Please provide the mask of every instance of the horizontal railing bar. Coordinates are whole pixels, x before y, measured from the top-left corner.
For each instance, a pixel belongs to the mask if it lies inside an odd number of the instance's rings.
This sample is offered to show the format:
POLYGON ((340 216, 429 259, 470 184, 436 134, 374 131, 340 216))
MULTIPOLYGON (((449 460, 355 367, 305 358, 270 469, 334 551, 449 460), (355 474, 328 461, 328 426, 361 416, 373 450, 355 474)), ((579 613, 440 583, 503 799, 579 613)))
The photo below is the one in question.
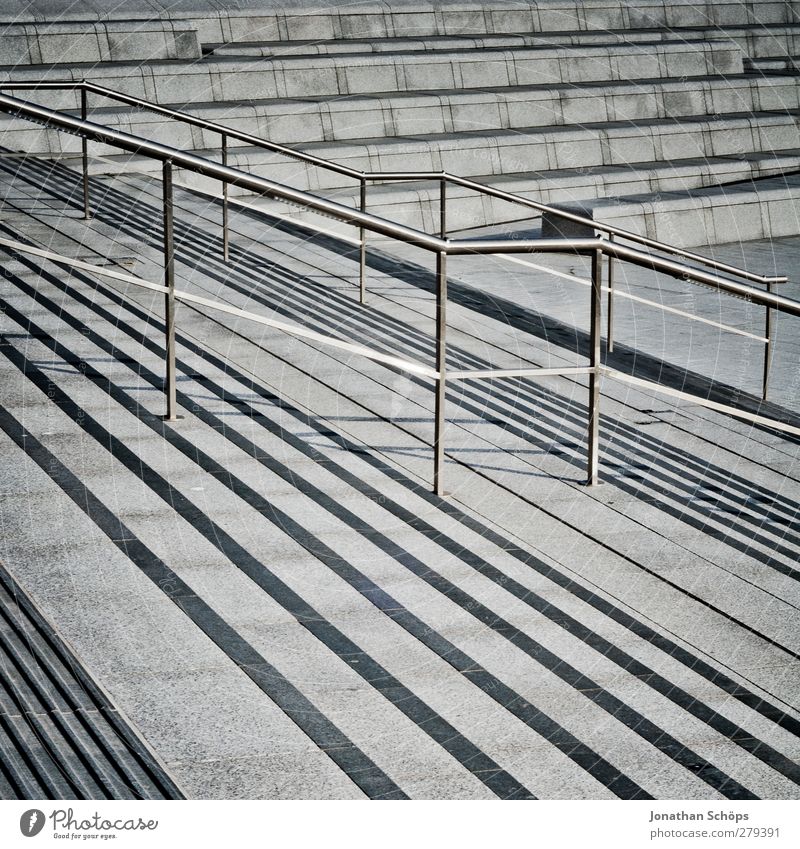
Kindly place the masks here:
POLYGON ((15 98, 0 94, 0 109, 22 118, 62 128, 67 131, 136 153, 142 153, 218 180, 242 187, 262 195, 279 197, 338 219, 428 250, 451 255, 574 252, 588 254, 598 249, 608 255, 663 272, 679 279, 694 280, 788 314, 800 316, 800 302, 739 283, 602 238, 574 239, 570 238, 526 240, 455 240, 443 239, 264 178, 248 174, 187 152, 67 115, 15 98))
POLYGON ((180 301, 208 307, 229 314, 247 319, 282 331, 301 338, 308 339, 380 362, 428 378, 437 378, 439 373, 423 364, 373 350, 360 345, 324 335, 312 330, 263 316, 249 311, 176 289, 175 298, 180 301))
POLYGON ((164 293, 168 291, 167 287, 143 279, 138 277, 78 260, 50 251, 33 247, 19 242, 0 238, 0 246, 36 256, 53 261, 85 271, 159 292, 164 293))
MULTIPOLYGON (((423 364, 375 351, 360 345, 324 335, 308 329, 264 316, 184 291, 175 289, 174 294, 176 300, 200 305, 260 323, 280 330, 295 336, 308 339, 380 362, 429 378, 434 378, 438 376, 437 372, 423 364)), ((137 277, 98 266, 18 242, 0 238, 0 247, 6 248, 29 254, 95 274, 161 293, 168 293, 168 287, 150 282, 137 277)))
MULTIPOLYGON (((228 205, 251 210, 259 214, 285 221, 298 228, 303 229, 315 234, 330 236, 353 246, 360 246, 360 240, 349 237, 342 233, 327 229, 303 220, 286 215, 273 210, 266 210, 254 204, 235 197, 228 197, 228 205)), ((178 177, 173 182, 174 186, 199 195, 217 200, 223 200, 223 194, 215 192, 182 182, 178 177)), ((89 158, 102 162, 110 162, 107 157, 94 155, 89 158)), ((144 170, 135 170, 136 173, 146 177, 152 177, 150 173, 144 170)))
POLYGON ((692 267, 602 238, 584 239, 563 238, 544 240, 448 240, 445 250, 450 255, 533 253, 570 253, 588 254, 597 249, 609 256, 629 261, 639 266, 660 271, 678 279, 695 280, 716 289, 736 295, 752 302, 800 317, 800 301, 757 289, 692 267))
POLYGON ((635 233, 530 199, 521 197, 469 179, 443 171, 437 172, 363 172, 235 129, 104 87, 86 80, 77 81, 53 82, 49 81, 9 82, 0 84, 0 90, 17 88, 26 90, 47 89, 51 90, 83 88, 111 99, 171 117, 177 120, 240 140, 358 180, 389 181, 444 180, 508 202, 551 214, 577 223, 581 223, 611 235, 684 258, 751 281, 765 284, 787 282, 787 276, 770 276, 760 275, 635 233))
POLYGON ((763 416, 705 398, 668 387, 658 383, 629 375, 601 365, 600 372, 605 376, 618 381, 653 390, 666 395, 698 404, 698 405, 783 432, 798 436, 800 436, 800 428, 763 416))
MULTIPOLYGON (((625 292, 616 288, 612 291, 614 296, 646 305, 677 316, 698 322, 740 336, 761 342, 769 342, 768 338, 727 324, 702 317, 674 307, 669 306, 625 292)), ((608 286, 603 286, 602 291, 606 293, 611 291, 608 286)), ((587 286, 592 284, 586 282, 587 286)))
POLYGON ((527 377, 566 376, 588 374, 592 372, 592 367, 541 368, 495 369, 468 371, 448 371, 446 375, 448 380, 483 379, 527 377))
MULTIPOLYGON (((615 287, 613 291, 614 298, 622 298, 646 305, 684 318, 718 328, 737 335, 763 342, 768 342, 767 337, 755 334, 730 325, 715 321, 654 301, 622 291, 615 287)), ((518 257, 507 255, 495 255, 499 258, 505 259, 524 266, 588 287, 592 285, 591 281, 544 266, 529 262, 518 257)), ((612 291, 608 286, 603 285, 600 290, 605 293, 612 291)))

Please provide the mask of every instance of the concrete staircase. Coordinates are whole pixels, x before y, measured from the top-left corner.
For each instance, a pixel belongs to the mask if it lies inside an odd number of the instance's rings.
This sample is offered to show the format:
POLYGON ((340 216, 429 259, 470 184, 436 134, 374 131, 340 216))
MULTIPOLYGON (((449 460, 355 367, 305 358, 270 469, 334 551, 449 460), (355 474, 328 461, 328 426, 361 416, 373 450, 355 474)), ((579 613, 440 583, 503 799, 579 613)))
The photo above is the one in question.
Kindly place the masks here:
MULTIPOLYGON (((178 311, 179 422, 163 422, 163 296, 119 285, 56 261, 2 248, 2 309, 0 313, 0 556, 190 798, 676 798, 718 800, 797 797, 800 718, 797 708, 797 442, 691 405, 676 407, 651 393, 604 383, 603 487, 583 487, 586 387, 583 378, 455 383, 448 394, 448 499, 429 493, 433 396, 429 383, 322 346, 185 304, 178 311)), ((419 261, 369 250, 369 306, 354 298, 358 255, 336 239, 316 238, 245 212, 233 215, 231 263, 223 262, 217 207, 180 190, 175 205, 178 286, 199 294, 429 362, 433 352, 432 272, 419 261)), ((160 182, 137 174, 92 179, 93 220, 82 220, 80 177, 60 163, 0 158, 1 236, 157 281, 161 275, 160 182)), ((456 257, 450 265, 450 367, 574 364, 588 349, 585 289, 561 278, 456 257)), ((758 389, 760 347, 756 340, 700 334, 668 314, 618 309, 617 349, 607 362, 691 391, 710 391, 701 372, 711 366, 716 392, 732 381, 742 404, 758 389)), ((764 315, 705 290, 688 293, 697 311, 758 333, 764 315)), ((797 334, 781 323, 775 365, 776 389, 797 397, 797 334)), ((686 284, 674 280, 659 291, 664 301, 688 307, 686 284)), ((653 274, 623 276, 617 282, 652 298, 653 274)))
MULTIPOLYGON (((363 170, 448 171, 546 202, 576 202, 593 207, 598 218, 625 219, 633 230, 654 235, 652 217, 641 210, 643 204, 659 207, 661 224, 680 232, 680 217, 686 208, 703 209, 716 187, 737 183, 727 202, 745 209, 756 201, 757 184, 741 189, 746 181, 772 180, 796 170, 800 147, 798 77, 791 69, 800 35, 800 3, 625 3, 548 1, 534 4, 440 4, 420 8, 370 7, 309 12, 261 10, 225 13, 164 12, 162 38, 143 62, 141 33, 154 26, 144 6, 126 6, 126 20, 95 22, 87 12, 80 31, 106 34, 96 49, 71 51, 69 63, 60 62, 56 51, 32 53, 30 46, 7 48, 29 58, 0 69, 0 76, 19 80, 88 78, 105 86, 207 118, 363 170), (683 205, 662 203, 665 193, 682 193, 683 205), (111 49, 113 28, 132 34, 111 49)), ((357 185, 330 172, 311 169, 257 148, 231 148, 230 163, 278 180, 356 205, 357 185)), ((93 119, 219 158, 219 137, 154 115, 93 102, 93 119)), ((370 186, 369 211, 430 230, 438 219, 438 188, 421 183, 370 186)), ((452 231, 519 219, 520 209, 457 188, 449 195, 448 220, 452 231)), ((68 156, 78 150, 77 139, 2 119, 0 129, 5 147, 68 156)), ((95 173, 153 168, 96 147, 95 173)), ((76 110, 74 94, 40 93, 38 102, 76 110)), ((688 245, 714 241, 725 228, 723 219, 706 234, 693 231, 688 245)), ((766 220, 762 236, 795 233, 795 220, 775 228, 766 220)), ((255 199, 272 212, 298 216, 297 212, 255 199)), ((791 181, 784 188, 786 200, 798 201, 791 181)), ((195 187, 216 193, 219 187, 196 182, 195 187)))
MULTIPOLYGON (((525 798, 796 799, 800 788, 798 676, 800 509, 797 440, 708 409, 604 378, 602 386, 601 487, 585 488, 586 377, 450 381, 447 398, 446 499, 430 493, 434 396, 426 380, 209 309, 181 304, 177 317, 178 422, 163 422, 163 297, 69 266, 58 254, 160 282, 163 273, 162 186, 149 161, 93 147, 90 219, 84 221, 77 138, 0 119, 0 237, 51 252, 47 257, 0 246, 0 559, 41 617, 109 697, 107 702, 165 771, 163 789, 196 798, 525 798)), ((544 201, 579 201, 597 217, 681 245, 797 234, 798 75, 744 65, 794 55, 800 2, 566 2, 457 4, 279 11, 257 0, 249 10, 220 12, 193 0, 153 17, 156 0, 129 0, 118 19, 75 0, 70 19, 47 24, 51 0, 0 0, 0 19, 8 22, 3 78, 94 81, 362 168, 444 168, 544 201)), ((242 195, 230 215, 230 262, 223 257, 217 187, 177 176, 193 190, 175 190, 177 286, 198 295, 430 364, 434 355, 433 257, 368 243, 366 306, 357 301, 359 254, 350 243, 265 214, 298 212, 242 195)), ((798 425, 800 337, 792 320, 776 320, 770 402, 760 401, 765 313, 746 302, 619 263, 614 350, 603 359, 613 369, 798 425)), ((448 366, 457 369, 574 366, 589 353, 586 264, 572 256, 547 256, 547 271, 487 257, 453 257, 448 263, 448 366)), ((11 697, 0 701, 1 795, 36 795, 59 766, 13 736, 26 717, 11 697), (18 752, 33 751, 42 761, 29 770, 18 752)), ((219 137, 142 112, 91 102, 93 119, 219 159, 219 137)), ((230 163, 354 204, 353 186, 257 148, 231 146, 230 163)), ((370 186, 368 209, 416 226, 438 227, 438 185, 370 186)), ((538 231, 517 209, 452 188, 449 226, 538 231)), ((785 273, 800 264, 800 238, 719 246, 716 258, 762 273, 785 273)), ((75 111, 75 95, 42 93, 36 100, 75 111)), ((780 292, 798 298, 800 285, 792 279, 780 292)))

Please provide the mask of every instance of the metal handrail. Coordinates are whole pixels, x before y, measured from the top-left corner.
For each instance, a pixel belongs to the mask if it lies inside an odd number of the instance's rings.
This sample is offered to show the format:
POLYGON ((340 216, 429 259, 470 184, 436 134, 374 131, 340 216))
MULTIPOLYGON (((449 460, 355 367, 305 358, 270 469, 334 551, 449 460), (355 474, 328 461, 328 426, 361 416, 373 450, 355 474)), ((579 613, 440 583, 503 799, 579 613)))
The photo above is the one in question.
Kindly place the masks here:
POLYGON ((550 205, 511 193, 444 171, 364 172, 269 140, 108 88, 86 80, 76 81, 36 81, 0 83, 0 89, 41 90, 78 90, 94 93, 146 111, 150 111, 199 128, 220 134, 226 142, 231 138, 349 177, 359 182, 373 181, 396 182, 429 180, 458 185, 495 198, 588 226, 609 235, 639 244, 761 284, 777 284, 787 282, 787 276, 760 275, 660 241, 550 205))
MULTIPOLYGON (((367 230, 431 251, 436 255, 436 368, 389 356, 391 364, 435 380, 434 491, 443 494, 445 388, 447 379, 464 379, 589 374, 588 448, 588 484, 598 483, 599 449, 599 380, 602 375, 631 381, 783 431, 800 435, 800 428, 686 393, 680 393, 650 381, 633 378, 604 367, 601 357, 602 256, 630 262, 684 280, 691 280, 746 299, 767 308, 800 318, 800 302, 602 238, 570 239, 453 239, 432 235, 230 167, 175 148, 0 94, 0 110, 16 117, 77 135, 85 142, 99 142, 159 160, 162 164, 164 231, 164 286, 156 288, 165 294, 167 420, 176 422, 175 349, 175 301, 183 300, 249 318, 297 335, 313 336, 315 340, 386 362, 387 354, 355 345, 183 292, 176 292, 173 229, 173 166, 177 166, 222 182, 224 186, 235 185, 264 196, 280 198, 367 230), (447 256, 468 254, 559 253, 569 251, 590 256, 592 268, 590 342, 589 367, 537 368, 447 372, 446 364, 447 256)), ((156 284, 132 281, 153 290, 156 284)))

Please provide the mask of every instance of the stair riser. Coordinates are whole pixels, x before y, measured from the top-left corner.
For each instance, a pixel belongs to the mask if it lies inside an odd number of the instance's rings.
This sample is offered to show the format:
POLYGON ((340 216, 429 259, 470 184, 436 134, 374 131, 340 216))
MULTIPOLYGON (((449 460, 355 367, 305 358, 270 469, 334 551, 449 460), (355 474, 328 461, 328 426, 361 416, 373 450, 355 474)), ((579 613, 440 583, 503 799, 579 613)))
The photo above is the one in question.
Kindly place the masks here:
MULTIPOLYGON (((300 143, 489 130, 633 120, 639 121, 707 114, 792 110, 800 108, 800 90, 791 77, 694 82, 665 81, 663 85, 615 86, 606 90, 584 89, 521 90, 498 92, 453 92, 441 95, 393 96, 322 102, 284 101, 241 105, 193 107, 189 111, 194 115, 268 140, 292 146, 300 143)), ((153 114, 124 108, 119 110, 99 109, 91 114, 91 119, 154 140, 190 149, 214 151, 220 147, 220 134, 195 128, 153 114)), ((34 152, 76 152, 81 142, 69 135, 43 132, 40 127, 0 116, 0 130, 3 146, 34 152)), ((42 94, 37 94, 36 102, 53 101, 42 94)), ((230 147, 238 145, 235 139, 229 140, 230 147)))
MULTIPOLYGON (((92 69, 92 82, 157 103, 178 105, 196 102, 222 102, 277 98, 338 96, 404 91, 451 90, 455 88, 581 83, 608 80, 685 77, 695 75, 742 73, 741 51, 728 44, 708 43, 700 50, 696 45, 670 42, 656 45, 627 45, 535 50, 511 50, 475 53, 439 53, 421 58, 415 54, 362 56, 287 58, 268 63, 258 61, 214 61, 191 65, 103 65, 92 69)), ((2 78, 20 80, 81 80, 87 72, 82 68, 56 67, 45 72, 37 68, 3 72, 2 78)), ((52 100, 76 109, 77 95, 63 94, 52 100)))
POLYGON ((793 25, 765 31, 730 29, 681 29, 679 38, 674 31, 664 30, 592 31, 558 32, 543 34, 519 34, 436 37, 412 39, 397 38, 372 41, 347 40, 327 41, 251 43, 247 41, 219 46, 212 51, 215 57, 261 57, 280 58, 293 55, 339 55, 346 54, 420 51, 463 50, 467 51, 495 48, 546 47, 550 45, 588 45, 626 42, 631 43, 681 39, 698 43, 710 40, 730 42, 738 46, 747 57, 769 57, 786 54, 796 54, 800 45, 800 33, 793 25))
MULTIPOLYGON (((445 171, 467 177, 511 174, 569 168, 586 168, 698 157, 729 156, 784 150, 800 147, 800 130, 792 117, 759 121, 693 122, 689 125, 665 124, 633 128, 623 127, 602 130, 577 128, 537 134, 451 139, 435 142, 364 146, 340 146, 335 150, 336 161, 355 169, 371 172, 388 171, 445 171)), ((251 168, 273 180, 313 191, 321 191, 355 185, 351 178, 320 169, 308 169, 301 163, 284 161, 273 155, 251 150, 242 158, 234 151, 228 160, 233 164, 251 168)), ((334 156, 334 150, 311 149, 320 156, 334 156)))
POLYGON ((196 30, 192 26, 162 22, 131 22, 126 24, 99 24, 71 23, 44 25, 9 24, 2 27, 2 38, 0 42, 0 66, 9 66, 14 70, 20 65, 35 65, 57 63, 81 63, 145 61, 182 59, 193 60, 200 58, 201 52, 196 30))
MULTIPOLYGON (((445 36, 466 34, 559 32, 577 30, 600 33, 608 29, 756 25, 800 22, 800 5, 794 0, 771 0, 692 3, 657 0, 622 4, 605 0, 581 2, 574 0, 547 2, 540 1, 523 6, 499 4, 489 7, 468 3, 454 3, 434 8, 421 4, 392 3, 391 7, 381 6, 305 11, 284 10, 268 13, 232 10, 216 13, 209 9, 200 18, 189 11, 159 9, 160 20, 189 21, 197 26, 202 42, 214 44, 228 42, 445 36)), ((82 9, 81 17, 152 19, 154 3, 140 10, 130 3, 116 11, 94 12, 82 9)), ((34 10, 21 10, 13 19, 20 22, 37 20, 34 10)))
MULTIPOLYGON (((497 187, 506 191, 544 203, 584 202, 586 198, 599 198, 696 189, 718 184, 761 178, 800 168, 800 157, 787 156, 753 163, 716 163, 703 167, 687 167, 683 169, 641 170, 602 172, 598 174, 576 174, 561 179, 508 181, 497 187)), ((374 185, 368 193, 368 212, 429 233, 437 232, 440 225, 440 204, 438 186, 428 185, 422 188, 388 190, 384 187, 374 185)), ((449 186, 447 198, 447 218, 449 229, 456 231, 530 218, 532 226, 537 226, 539 213, 455 186, 449 186)), ((321 226, 347 236, 355 236, 354 228, 275 201, 258 200, 256 204, 267 210, 321 226)), ((342 191, 333 197, 345 206, 358 207, 358 193, 342 191)), ((212 192, 219 190, 207 181, 202 189, 212 192)), ((635 229, 640 232, 641 223, 635 229)))

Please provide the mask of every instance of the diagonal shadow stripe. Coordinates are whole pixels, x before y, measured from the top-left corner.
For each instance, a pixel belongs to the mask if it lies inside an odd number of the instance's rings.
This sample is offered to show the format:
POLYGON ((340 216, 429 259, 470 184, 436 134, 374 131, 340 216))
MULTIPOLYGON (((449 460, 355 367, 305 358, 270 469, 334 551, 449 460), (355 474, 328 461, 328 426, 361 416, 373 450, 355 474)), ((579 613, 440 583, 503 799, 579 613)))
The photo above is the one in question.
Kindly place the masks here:
MULTIPOLYGON (((302 439, 269 422, 267 417, 241 399, 235 399, 236 408, 305 455, 324 465, 326 469, 390 511, 399 518, 500 585, 630 673, 642 677, 653 688, 795 782, 800 783, 800 768, 776 750, 720 715, 534 593, 508 578, 481 558, 463 550, 460 546, 415 515, 325 457, 302 439)), ((664 735, 641 718, 625 712, 627 707, 611 699, 563 660, 553 655, 498 616, 397 546, 393 542, 306 481, 296 472, 264 455, 263 450, 214 415, 204 410, 188 394, 179 393, 183 406, 254 459, 371 541, 413 573, 541 664, 618 718, 627 717, 627 724, 650 742, 664 735)), ((375 605, 394 617, 399 605, 353 568, 341 576, 375 605)), ((88 338, 156 388, 162 388, 159 377, 124 355, 96 333, 84 330, 88 338)), ((222 400, 232 401, 223 388, 208 378, 198 378, 188 366, 179 362, 178 369, 196 380, 222 400)), ((116 326, 138 342, 162 356, 164 351, 117 316, 116 326)), ((82 321, 72 318, 60 304, 58 316, 74 327, 83 327, 82 321)), ((54 311, 56 305, 44 296, 28 288, 28 294, 54 311)), ((84 304, 106 319, 111 317, 97 304, 82 298, 84 304)), ((116 399, 138 416, 141 410, 131 406, 124 396, 116 394, 116 399)), ((59 355, 76 367, 81 361, 62 349, 59 355)), ((248 492, 248 503, 259 500, 258 493, 248 492)), ((261 498, 261 504, 253 504, 263 513, 267 502, 261 498)))
MULTIPOLYGON (((713 535, 722 543, 741 549, 742 540, 728 535, 729 524, 720 519, 720 509, 710 509, 708 502, 695 498, 698 488, 702 487, 702 481, 685 483, 685 462, 678 468, 667 469, 674 473, 673 477, 660 476, 673 486, 684 490, 686 498, 678 498, 674 492, 647 482, 662 499, 679 499, 677 508, 661 502, 662 508, 675 518, 702 532, 713 535), (722 526, 713 531, 714 522, 722 526), (697 519, 688 513, 697 514, 697 519)), ((204 273, 238 291, 249 298, 261 299, 261 295, 256 295, 252 290, 253 281, 248 278, 246 286, 236 282, 235 275, 226 268, 223 278, 212 272, 208 266, 207 252, 209 248, 209 239, 200 240, 193 228, 185 226, 177 228, 178 244, 185 246, 193 244, 201 253, 198 263, 203 262, 202 269, 204 273)), ((773 557, 770 551, 795 559, 795 552, 758 533, 754 533, 745 541, 750 555, 777 570, 796 579, 800 577, 800 573, 773 557), (752 547, 749 543, 759 543, 766 548, 767 552, 752 547)), ((393 330, 398 340, 402 339, 405 344, 410 344, 413 339, 418 340, 416 348, 424 354, 430 354, 430 338, 408 328, 402 324, 382 315, 377 337, 371 336, 375 348, 385 348, 383 342, 388 331, 393 330)), ((355 309, 362 322, 370 322, 369 314, 365 317, 364 311, 355 307, 352 300, 337 293, 332 293, 312 281, 302 280, 307 287, 316 291, 320 297, 332 297, 337 300, 337 307, 343 309, 350 315, 355 309)), ((119 227, 123 223, 129 225, 134 216, 133 210, 142 204, 138 200, 131 205, 130 198, 105 185, 99 207, 102 212, 103 200, 110 196, 121 205, 130 207, 124 218, 124 222, 115 221, 119 227)), ((287 306, 286 298, 274 295, 273 299, 260 300, 269 308, 291 318, 296 318, 298 313, 294 306, 287 306)), ((483 405, 479 408, 469 407, 470 411, 482 418, 486 418, 482 395, 478 391, 462 386, 459 394, 450 393, 451 400, 470 398, 478 400, 483 405)), ((308 306, 299 308, 299 314, 306 318, 306 323, 318 321, 320 316, 320 298, 308 306)), ((462 353, 457 352, 458 362, 463 367, 470 365, 477 368, 488 367, 488 363, 462 353)), ((252 256, 243 251, 239 262, 263 276, 264 262, 254 263, 252 256)), ((344 338, 339 313, 333 313, 327 328, 316 323, 315 328, 323 332, 334 322, 334 334, 344 338)), ((739 521, 763 530, 763 522, 759 524, 758 518, 739 510, 739 521)), ((525 416, 523 430, 508 429, 521 439, 532 439, 525 416)), ((281 270, 272 283, 290 281, 300 279, 281 270)), ((624 480, 617 480, 616 485, 632 494, 641 495, 639 488, 631 488, 624 480)), ((140 211, 136 214, 143 220, 152 221, 152 207, 146 206, 149 214, 140 211)), ((616 453, 610 447, 609 454, 622 460, 624 466, 631 458, 616 453)), ((493 409, 502 413, 502 409, 493 399, 487 403, 493 409)), ((294 287, 290 293, 295 302, 302 295, 294 287)), ((110 220, 119 214, 114 205, 108 214, 110 220)), ((554 432, 561 430, 562 421, 553 424, 554 432)), ((270 262, 270 273, 275 272, 279 267, 270 262)), ((582 462, 570 457, 569 462, 577 466, 582 462)), ((552 393, 548 396, 539 392, 536 398, 554 397, 552 393)), ((638 453, 641 449, 638 444, 631 449, 638 453)), ((791 524, 782 519, 778 524, 784 525, 791 524)), ((733 504, 734 512, 742 505, 733 504)), ((539 441, 539 448, 549 447, 539 441)), ((782 538, 786 536, 787 528, 783 528, 782 538)), ((500 394, 495 391, 492 395, 496 397, 500 394)), ((742 500, 750 497, 748 493, 742 500)), ((518 414, 517 421, 522 417, 518 414)))
MULTIPOLYGON (((683 510, 678 510, 675 514, 677 517, 683 519, 681 520, 686 520, 687 517, 684 516, 684 514, 683 510)), ((708 602, 696 596, 692 596, 702 603, 707 605, 709 607, 708 602)), ((664 577, 660 575, 656 575, 656 573, 651 571, 651 575, 652 574, 659 578, 660 580, 664 581, 666 580, 664 577)), ((702 529, 706 531, 706 525, 704 521, 703 523, 698 526, 702 529)), ((779 564, 779 568, 781 568, 786 569, 791 567, 786 567, 778 562, 779 564)), ((679 589, 683 592, 685 592, 685 590, 680 587, 676 587, 679 589)), ((724 615, 728 615, 723 612, 724 611, 718 611, 720 612, 724 615)), ((714 518, 713 515, 712 518, 714 518)), ((755 630, 754 633, 756 633, 755 630)))
MULTIPOLYGON (((660 750, 730 798, 747 798, 749 792, 715 767, 698 756, 648 720, 527 636, 448 582, 440 577, 431 584, 453 601, 504 636, 534 659, 660 750)), ((274 461, 268 461, 254 444, 239 439, 236 444, 252 456, 262 455, 261 462, 340 519, 353 527, 420 577, 428 575, 427 566, 395 546, 381 534, 347 511, 289 469, 274 461)), ((426 626, 349 564, 334 561, 329 565, 365 597, 435 651, 437 641, 426 626)), ((229 474, 225 478, 221 469, 206 458, 201 464, 205 470, 215 475, 234 492, 264 515, 275 508, 267 500, 229 474)), ((141 417, 157 432, 164 431, 161 422, 143 410, 88 365, 82 371, 137 416, 141 417)), ((185 440, 172 437, 165 432, 165 436, 189 458, 198 461, 201 454, 185 440)), ((77 366, 82 361, 51 338, 45 341, 60 357, 77 366)), ((222 429, 222 422, 210 413, 197 413, 211 428, 222 429)), ((136 372, 154 385, 160 385, 161 381, 139 365, 136 372)), ((516 713, 511 706, 518 697, 511 691, 502 693, 506 707, 516 713)), ((471 679, 479 674, 491 679, 483 669, 466 668, 471 679)), ((44 340, 44 333, 28 322, 38 339, 44 340)), ((446 654, 456 651, 454 646, 444 641, 446 654)), ((11 318, 26 320, 14 310, 11 318)), ((499 685, 496 679, 491 681, 493 690, 499 685)), ((182 394, 184 403, 192 401, 182 394)), ((314 554, 321 556, 315 546, 314 554)))
MULTIPOLYGON (((760 700, 751 694, 748 695, 738 694, 744 698, 746 697, 751 705, 760 705, 760 700)), ((735 692, 738 688, 731 683, 733 682, 729 682, 724 685, 731 691, 735 692)), ((719 676, 719 672, 716 670, 711 670, 715 678, 719 676)), ((767 710, 767 712, 772 714, 773 712, 770 708, 766 707, 761 709, 767 710)), ((697 659, 692 659, 691 664, 694 665, 698 662, 697 659)), ((653 635, 648 638, 653 640, 653 635)), ((463 517, 460 521, 464 521, 463 517)))
MULTIPOLYGON (((160 559, 151 551, 67 468, 4 408, 0 407, 0 427, 70 498, 153 584, 179 606, 193 622, 241 668, 243 672, 291 718, 348 776, 369 798, 408 798, 396 785, 304 696, 233 629, 160 559)), ((7 356, 10 346, 0 334, 2 353, 7 356)))
POLYGON ((0 563, 0 663, 5 674, 0 689, 0 701, 10 713, 22 716, 35 735, 34 747, 44 750, 45 757, 26 758, 27 751, 12 753, 3 765, 14 772, 14 791, 2 794, 4 798, 41 798, 42 791, 30 787, 30 778, 38 778, 42 786, 49 786, 53 777, 65 779, 73 788, 50 798, 121 799, 183 798, 182 792, 116 710, 5 567, 0 563), (27 774, 17 769, 14 755, 21 755, 35 770, 27 774))
MULTIPOLYGON (((333 651, 348 662, 359 661, 354 670, 412 719, 498 795, 496 787, 511 778, 506 774, 497 775, 498 767, 401 684, 303 601, 300 597, 138 457, 83 411, 40 370, 12 348, 4 351, 8 359, 45 393, 53 392, 59 406, 85 430, 198 530, 230 560, 333 651)), ((419 622, 418 629, 430 632, 429 647, 459 673, 513 714, 621 798, 651 798, 645 791, 542 712, 537 710, 514 691, 482 669, 478 663, 419 622)), ((142 420, 191 460, 212 474, 317 558, 330 567, 345 570, 349 565, 332 550, 273 504, 268 502, 189 442, 164 425, 161 419, 148 413, 88 365, 84 372, 104 391, 112 390, 115 396, 143 414, 142 420)), ((80 361, 43 331, 35 329, 36 339, 53 345, 59 356, 65 354, 76 362, 80 361)), ((502 799, 530 795, 512 778, 513 785, 502 794, 502 799)), ((16 310, 7 305, 6 310, 13 318, 16 310)), ((30 321, 21 316, 24 325, 31 326, 30 321)), ((409 623, 396 620, 403 628, 409 623)))

